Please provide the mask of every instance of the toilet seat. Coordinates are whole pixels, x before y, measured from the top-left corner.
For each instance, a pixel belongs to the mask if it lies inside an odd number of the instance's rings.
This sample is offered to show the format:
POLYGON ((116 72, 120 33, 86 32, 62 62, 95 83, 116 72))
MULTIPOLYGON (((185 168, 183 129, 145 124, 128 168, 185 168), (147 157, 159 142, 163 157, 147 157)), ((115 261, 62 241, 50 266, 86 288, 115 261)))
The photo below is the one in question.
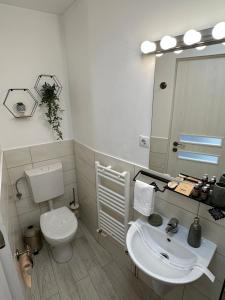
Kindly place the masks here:
POLYGON ((41 230, 43 234, 47 241, 51 244, 67 242, 69 240, 75 235, 78 225, 77 219, 75 215, 66 207, 60 207, 62 208, 55 209, 47 212, 41 215, 40 220, 40 224, 41 230))

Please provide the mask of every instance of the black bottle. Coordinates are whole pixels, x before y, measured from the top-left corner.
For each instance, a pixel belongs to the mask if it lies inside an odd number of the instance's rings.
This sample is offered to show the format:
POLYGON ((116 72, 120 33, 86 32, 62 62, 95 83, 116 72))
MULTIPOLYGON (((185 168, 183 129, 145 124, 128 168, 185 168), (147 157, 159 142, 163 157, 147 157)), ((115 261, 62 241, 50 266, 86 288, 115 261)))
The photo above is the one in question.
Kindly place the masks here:
POLYGON ((201 244, 201 225, 199 223, 199 218, 195 216, 194 221, 190 227, 188 236, 187 241, 189 245, 195 248, 199 248, 201 244))

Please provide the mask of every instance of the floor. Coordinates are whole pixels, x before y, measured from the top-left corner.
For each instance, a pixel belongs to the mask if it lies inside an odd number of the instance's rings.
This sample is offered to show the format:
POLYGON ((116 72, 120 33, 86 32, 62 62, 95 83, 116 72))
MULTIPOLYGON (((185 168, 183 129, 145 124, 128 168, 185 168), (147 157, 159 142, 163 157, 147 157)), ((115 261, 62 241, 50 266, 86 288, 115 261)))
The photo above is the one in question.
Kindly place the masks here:
POLYGON ((35 257, 33 275, 33 280, 32 289, 27 289, 27 300, 68 300, 72 299, 77 300, 116 300, 120 299, 127 300, 154 300, 158 299, 150 288, 141 281, 136 279, 131 272, 120 265, 110 255, 92 236, 83 224, 80 224, 79 229, 73 244, 73 256, 72 260, 64 264, 57 264, 53 259, 47 245, 44 246, 39 255, 35 257))

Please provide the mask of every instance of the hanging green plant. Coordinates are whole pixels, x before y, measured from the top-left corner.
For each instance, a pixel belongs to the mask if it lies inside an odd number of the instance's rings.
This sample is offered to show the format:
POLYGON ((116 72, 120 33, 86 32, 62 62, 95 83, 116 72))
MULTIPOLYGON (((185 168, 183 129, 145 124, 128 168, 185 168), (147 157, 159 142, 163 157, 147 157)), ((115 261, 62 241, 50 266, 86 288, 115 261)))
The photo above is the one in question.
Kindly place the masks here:
POLYGON ((62 118, 60 115, 62 112, 59 99, 57 95, 57 91, 56 86, 55 84, 51 85, 50 84, 45 82, 40 91, 41 93, 41 101, 39 105, 41 106, 45 106, 47 110, 45 114, 47 118, 47 120, 51 127, 55 132, 58 140, 62 140, 63 139, 63 135, 61 129, 61 124, 62 118))

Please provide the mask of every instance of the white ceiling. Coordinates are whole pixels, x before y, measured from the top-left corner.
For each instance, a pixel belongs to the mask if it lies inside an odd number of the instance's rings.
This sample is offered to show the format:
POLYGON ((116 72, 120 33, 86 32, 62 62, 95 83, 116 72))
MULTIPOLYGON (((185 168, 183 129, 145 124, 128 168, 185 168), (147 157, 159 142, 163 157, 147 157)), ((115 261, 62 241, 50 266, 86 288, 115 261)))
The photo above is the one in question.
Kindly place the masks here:
POLYGON ((0 0, 0 3, 20 7, 36 10, 52 13, 59 14, 63 13, 75 0, 0 0))

